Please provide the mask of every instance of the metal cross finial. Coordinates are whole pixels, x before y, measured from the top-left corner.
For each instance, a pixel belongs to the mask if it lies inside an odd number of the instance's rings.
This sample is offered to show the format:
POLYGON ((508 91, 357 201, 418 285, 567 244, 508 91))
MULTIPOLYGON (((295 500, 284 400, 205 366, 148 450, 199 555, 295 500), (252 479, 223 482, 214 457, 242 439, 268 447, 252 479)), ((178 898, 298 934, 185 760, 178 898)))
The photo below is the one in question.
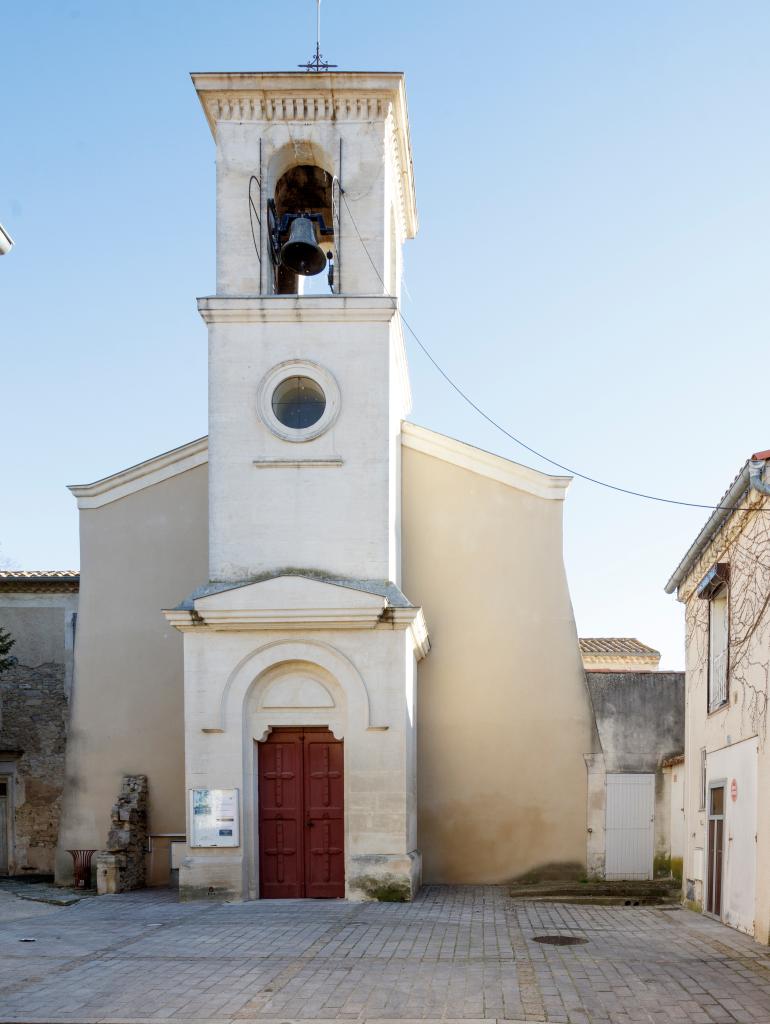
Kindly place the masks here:
POLYGON ((331 68, 335 68, 338 66, 324 61, 320 49, 321 6, 321 0, 316 0, 317 8, 317 41, 315 55, 305 64, 297 66, 308 71, 319 72, 327 70, 331 68))

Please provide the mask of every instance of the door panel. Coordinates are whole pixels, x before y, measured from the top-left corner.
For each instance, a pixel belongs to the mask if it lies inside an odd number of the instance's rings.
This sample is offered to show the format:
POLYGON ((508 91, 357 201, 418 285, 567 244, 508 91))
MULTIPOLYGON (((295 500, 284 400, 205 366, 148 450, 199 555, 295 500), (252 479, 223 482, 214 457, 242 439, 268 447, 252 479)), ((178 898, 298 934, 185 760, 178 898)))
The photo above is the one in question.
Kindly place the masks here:
POLYGON ((303 739, 302 731, 272 732, 267 742, 259 744, 259 830, 260 852, 260 892, 263 898, 288 898, 304 896, 304 874, 302 766, 303 739))
POLYGON ((709 848, 706 911, 718 917, 721 917, 722 889, 723 835, 724 823, 722 819, 710 819, 708 826, 709 848))
POLYGON ((708 862, 706 904, 706 912, 721 918, 722 899, 725 793, 724 786, 712 786, 709 791, 708 850, 708 862))
POLYGON ((329 898, 344 897, 344 783, 343 745, 327 729, 274 729, 265 742, 258 744, 258 770, 260 893, 262 898, 293 898, 300 897, 329 898))
POLYGON ((305 734, 305 806, 306 834, 306 895, 310 897, 331 898, 344 896, 343 758, 342 745, 328 735, 305 734))
POLYGON ((620 773, 606 775, 606 812, 605 825, 606 847, 605 875, 606 879, 651 879, 653 875, 654 829, 654 774, 641 774, 620 773))

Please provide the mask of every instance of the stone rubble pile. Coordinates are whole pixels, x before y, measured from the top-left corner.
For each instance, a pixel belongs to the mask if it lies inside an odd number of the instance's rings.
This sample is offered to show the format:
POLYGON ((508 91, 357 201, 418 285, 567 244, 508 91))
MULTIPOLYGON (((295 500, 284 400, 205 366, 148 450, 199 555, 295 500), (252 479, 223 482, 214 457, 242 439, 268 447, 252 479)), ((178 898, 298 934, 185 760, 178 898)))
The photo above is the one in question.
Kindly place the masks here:
POLYGON ((96 855, 97 887, 99 893, 123 892, 144 887, 145 883, 145 857, 148 835, 147 827, 148 815, 148 786, 147 777, 143 775, 124 776, 121 791, 111 813, 111 825, 108 835, 106 851, 101 851, 96 855))

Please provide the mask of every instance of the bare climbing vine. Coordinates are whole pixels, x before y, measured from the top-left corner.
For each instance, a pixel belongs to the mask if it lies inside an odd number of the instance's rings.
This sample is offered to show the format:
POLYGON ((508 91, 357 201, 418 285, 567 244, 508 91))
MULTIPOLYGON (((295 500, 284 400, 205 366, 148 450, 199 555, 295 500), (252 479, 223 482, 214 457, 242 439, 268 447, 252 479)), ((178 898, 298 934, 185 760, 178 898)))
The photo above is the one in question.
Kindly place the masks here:
POLYGON ((768 500, 753 492, 749 496, 751 507, 733 514, 708 549, 691 577, 686 619, 688 666, 696 675, 698 684, 707 684, 709 649, 709 601, 698 599, 694 592, 695 585, 712 564, 725 561, 730 567, 728 607, 729 611, 728 700, 739 708, 742 735, 756 734, 763 747, 767 736, 768 694, 770 683, 770 515, 762 514, 768 510, 768 500))

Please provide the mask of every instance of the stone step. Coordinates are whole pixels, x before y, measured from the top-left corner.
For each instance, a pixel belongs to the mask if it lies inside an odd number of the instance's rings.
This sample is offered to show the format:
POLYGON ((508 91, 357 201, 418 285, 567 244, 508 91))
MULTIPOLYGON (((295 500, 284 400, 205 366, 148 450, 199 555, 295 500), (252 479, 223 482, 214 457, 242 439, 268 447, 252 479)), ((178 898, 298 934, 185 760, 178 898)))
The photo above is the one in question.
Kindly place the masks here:
POLYGON ((663 903, 678 903, 681 898, 681 885, 677 880, 669 878, 650 881, 629 880, 615 881, 553 882, 517 883, 509 888, 509 894, 512 898, 534 900, 544 902, 592 903, 608 905, 653 905, 663 903))

